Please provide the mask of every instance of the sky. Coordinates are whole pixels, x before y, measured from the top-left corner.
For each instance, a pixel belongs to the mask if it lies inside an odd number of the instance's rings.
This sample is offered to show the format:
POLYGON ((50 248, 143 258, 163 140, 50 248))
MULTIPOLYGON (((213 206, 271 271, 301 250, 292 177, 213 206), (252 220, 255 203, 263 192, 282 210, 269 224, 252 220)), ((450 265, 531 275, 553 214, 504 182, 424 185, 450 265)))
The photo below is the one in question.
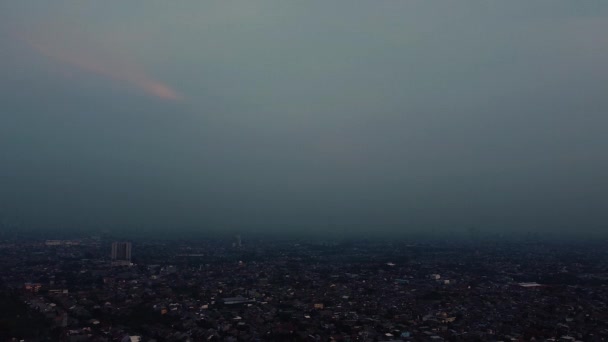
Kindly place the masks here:
POLYGON ((417 1, 378 0, 240 1, 33 1, 1 1, 0 5, 0 216, 6 226, 23 226, 46 230, 73 229, 84 231, 135 229, 142 234, 155 231, 240 232, 406 234, 411 232, 458 233, 474 228, 491 233, 531 232, 589 236, 608 233, 608 2, 603 0, 417 1))

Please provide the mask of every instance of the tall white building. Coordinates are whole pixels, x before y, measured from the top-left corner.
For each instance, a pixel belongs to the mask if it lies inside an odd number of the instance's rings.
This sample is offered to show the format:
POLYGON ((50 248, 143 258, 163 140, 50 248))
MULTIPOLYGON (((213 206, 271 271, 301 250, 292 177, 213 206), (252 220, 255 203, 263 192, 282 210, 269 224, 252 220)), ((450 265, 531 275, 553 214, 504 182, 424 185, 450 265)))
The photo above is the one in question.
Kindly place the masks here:
POLYGON ((126 266, 131 265, 131 255, 132 247, 130 242, 112 242, 112 250, 111 257, 113 266, 126 266))

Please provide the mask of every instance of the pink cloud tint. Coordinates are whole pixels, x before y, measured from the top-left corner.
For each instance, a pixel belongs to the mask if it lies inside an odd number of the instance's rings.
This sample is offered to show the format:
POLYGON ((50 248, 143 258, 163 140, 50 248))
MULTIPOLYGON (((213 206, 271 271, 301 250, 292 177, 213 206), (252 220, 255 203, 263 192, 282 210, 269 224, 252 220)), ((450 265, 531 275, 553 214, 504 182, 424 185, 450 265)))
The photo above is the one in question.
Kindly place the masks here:
POLYGON ((137 88, 152 96, 165 100, 181 100, 183 96, 167 85, 151 77, 135 66, 122 61, 110 60, 94 56, 83 51, 77 51, 64 49, 53 44, 46 44, 28 39, 27 42, 33 49, 42 55, 52 59, 91 73, 113 80, 128 84, 137 88))

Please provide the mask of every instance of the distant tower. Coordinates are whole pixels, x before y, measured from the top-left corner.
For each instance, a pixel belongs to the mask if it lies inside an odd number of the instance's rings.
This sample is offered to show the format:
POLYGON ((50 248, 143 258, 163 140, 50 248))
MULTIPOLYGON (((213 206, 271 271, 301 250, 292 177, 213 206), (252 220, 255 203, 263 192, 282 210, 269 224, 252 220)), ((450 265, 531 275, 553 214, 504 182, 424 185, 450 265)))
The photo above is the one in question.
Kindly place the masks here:
POLYGON ((130 242, 112 242, 112 252, 111 257, 113 266, 127 266, 131 264, 131 255, 132 247, 130 242))
POLYGON ((232 243, 232 247, 235 248, 240 248, 241 246, 241 236, 239 235, 235 235, 234 240, 232 243))

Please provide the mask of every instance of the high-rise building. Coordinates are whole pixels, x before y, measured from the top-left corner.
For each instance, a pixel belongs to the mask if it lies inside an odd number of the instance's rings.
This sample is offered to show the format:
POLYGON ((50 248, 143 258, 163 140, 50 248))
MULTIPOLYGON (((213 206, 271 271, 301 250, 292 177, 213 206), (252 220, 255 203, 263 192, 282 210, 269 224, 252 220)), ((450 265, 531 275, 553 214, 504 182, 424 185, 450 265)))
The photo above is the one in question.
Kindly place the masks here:
POLYGON ((242 246, 241 243, 241 235, 235 235, 234 239, 232 243, 232 247, 235 248, 240 248, 242 246))
POLYGON ((126 266, 131 265, 131 255, 132 247, 130 242, 112 242, 112 252, 111 257, 113 266, 126 266))

